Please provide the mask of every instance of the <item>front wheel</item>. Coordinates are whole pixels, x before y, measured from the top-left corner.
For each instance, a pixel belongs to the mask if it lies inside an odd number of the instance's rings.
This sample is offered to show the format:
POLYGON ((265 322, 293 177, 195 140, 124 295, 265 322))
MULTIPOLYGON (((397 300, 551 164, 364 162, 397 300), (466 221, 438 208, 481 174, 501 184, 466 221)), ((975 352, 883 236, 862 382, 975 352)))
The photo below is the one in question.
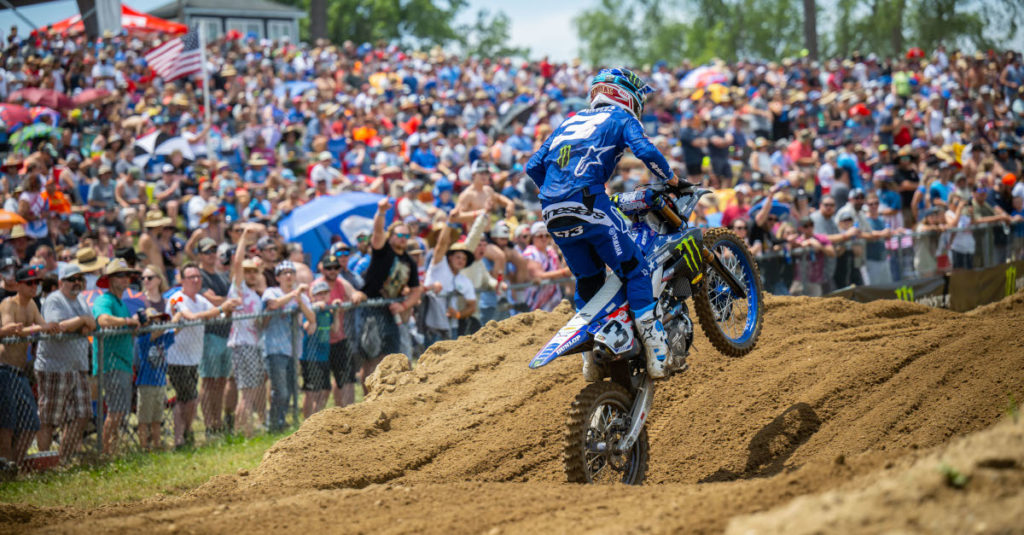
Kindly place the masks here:
POLYGON ((632 485, 640 485, 645 477, 648 462, 649 448, 647 429, 643 429, 635 444, 629 451, 617 453, 613 451, 615 445, 629 432, 632 398, 624 387, 616 383, 603 381, 588 384, 575 399, 569 411, 564 436, 564 467, 569 482, 580 483, 610 483, 619 482, 632 485))
POLYGON ((706 266, 704 279, 693 295, 695 310, 701 326, 714 347, 727 356, 738 357, 747 354, 754 348, 762 327, 764 302, 761 278, 757 264, 743 241, 726 228, 713 228, 704 235, 704 245, 719 259, 721 266, 729 271, 745 290, 746 298, 741 297, 732 289, 721 274, 710 264, 706 266))

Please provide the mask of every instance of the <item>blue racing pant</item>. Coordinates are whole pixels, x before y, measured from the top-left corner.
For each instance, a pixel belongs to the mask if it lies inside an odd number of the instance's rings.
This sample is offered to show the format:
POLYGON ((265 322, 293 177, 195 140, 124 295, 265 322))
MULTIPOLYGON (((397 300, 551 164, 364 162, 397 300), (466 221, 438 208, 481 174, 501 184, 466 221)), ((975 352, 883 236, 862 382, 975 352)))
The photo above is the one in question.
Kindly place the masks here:
POLYGON ((603 192, 590 193, 580 192, 560 201, 543 203, 542 212, 550 234, 562 252, 567 265, 577 279, 575 299, 575 305, 578 311, 598 291, 605 281, 606 266, 624 281, 627 299, 634 314, 639 315, 654 306, 653 286, 651 279, 651 270, 642 252, 628 234, 629 224, 603 192))

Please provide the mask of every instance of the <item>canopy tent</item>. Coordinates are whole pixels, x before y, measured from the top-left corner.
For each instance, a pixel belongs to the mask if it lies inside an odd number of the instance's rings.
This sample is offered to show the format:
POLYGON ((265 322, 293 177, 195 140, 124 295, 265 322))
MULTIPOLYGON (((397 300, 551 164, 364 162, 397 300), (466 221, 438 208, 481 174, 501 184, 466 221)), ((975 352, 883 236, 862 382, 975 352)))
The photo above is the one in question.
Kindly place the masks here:
MULTIPOLYGON (((185 25, 158 18, 135 10, 123 4, 121 4, 121 27, 130 33, 142 34, 151 33, 184 34, 188 29, 185 25)), ((69 18, 38 29, 38 31, 45 31, 51 28, 61 34, 74 30, 80 32, 84 30, 81 14, 77 14, 69 18)))
POLYGON ((279 233, 286 241, 300 243, 305 253, 309 254, 310 263, 314 269, 321 256, 330 248, 333 236, 340 236, 342 240, 351 245, 356 244, 356 235, 361 231, 372 232, 373 220, 381 195, 362 192, 348 192, 337 195, 319 197, 308 203, 297 208, 279 222, 279 233))

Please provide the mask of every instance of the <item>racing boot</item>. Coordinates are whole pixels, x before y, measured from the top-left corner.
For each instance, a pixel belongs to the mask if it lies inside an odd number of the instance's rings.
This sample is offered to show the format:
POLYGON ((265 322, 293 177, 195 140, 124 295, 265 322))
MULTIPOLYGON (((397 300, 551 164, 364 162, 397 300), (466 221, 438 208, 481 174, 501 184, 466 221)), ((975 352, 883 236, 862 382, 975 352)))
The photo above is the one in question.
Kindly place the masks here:
POLYGON ((656 316, 655 307, 651 307, 645 312, 636 318, 637 325, 646 350, 646 358, 647 370, 650 376, 655 379, 665 378, 671 374, 667 336, 661 321, 656 316))
POLYGON ((583 376, 586 382, 600 382, 605 376, 602 367, 595 362, 593 351, 586 351, 582 353, 583 367, 583 376))

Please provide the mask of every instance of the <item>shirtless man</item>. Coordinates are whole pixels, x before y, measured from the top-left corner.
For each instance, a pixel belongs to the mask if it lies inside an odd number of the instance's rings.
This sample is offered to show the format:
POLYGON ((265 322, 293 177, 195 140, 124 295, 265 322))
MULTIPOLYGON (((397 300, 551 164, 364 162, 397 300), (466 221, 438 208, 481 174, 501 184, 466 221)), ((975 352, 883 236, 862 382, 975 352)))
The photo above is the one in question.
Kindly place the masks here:
POLYGON ((475 165, 472 172, 472 184, 460 194, 455 209, 451 215, 451 221, 460 223, 467 226, 471 225, 479 215, 486 213, 487 201, 503 205, 506 218, 511 218, 514 214, 515 206, 513 202, 504 196, 496 192, 488 183, 490 179, 490 173, 485 165, 475 165))
MULTIPOLYGON (((26 369, 28 342, 0 344, 0 457, 18 464, 22 462, 35 433, 39 428, 38 407, 32 392, 26 369)), ((0 337, 11 336, 28 336, 42 332, 57 332, 59 325, 44 320, 33 299, 42 276, 42 270, 37 267, 23 267, 17 271, 15 278, 16 294, 0 303, 0 337)))

